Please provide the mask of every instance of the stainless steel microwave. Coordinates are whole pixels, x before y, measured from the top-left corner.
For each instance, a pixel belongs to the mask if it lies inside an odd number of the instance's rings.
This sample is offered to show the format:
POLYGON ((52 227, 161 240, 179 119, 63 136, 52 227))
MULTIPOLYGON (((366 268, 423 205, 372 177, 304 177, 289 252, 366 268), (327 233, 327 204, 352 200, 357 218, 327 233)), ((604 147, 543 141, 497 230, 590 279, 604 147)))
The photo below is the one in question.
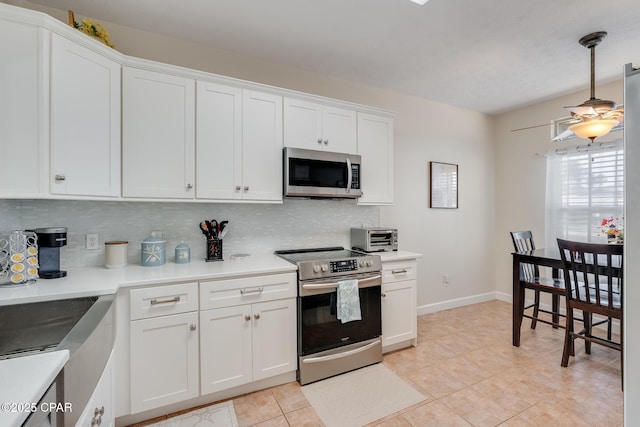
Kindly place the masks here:
POLYGON ((361 156, 357 155, 295 148, 284 147, 284 180, 283 193, 285 197, 336 198, 357 198, 362 195, 360 178, 361 174, 361 156))

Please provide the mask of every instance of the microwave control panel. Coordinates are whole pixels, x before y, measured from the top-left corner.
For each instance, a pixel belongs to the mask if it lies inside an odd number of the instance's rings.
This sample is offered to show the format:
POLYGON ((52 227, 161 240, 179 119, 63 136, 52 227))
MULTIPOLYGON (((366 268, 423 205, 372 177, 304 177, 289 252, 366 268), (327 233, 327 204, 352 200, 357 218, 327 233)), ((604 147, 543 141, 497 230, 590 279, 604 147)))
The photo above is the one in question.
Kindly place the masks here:
POLYGON ((360 189, 360 179, 359 173, 360 169, 360 165, 356 164, 352 164, 351 166, 352 172, 352 178, 351 189, 360 189))

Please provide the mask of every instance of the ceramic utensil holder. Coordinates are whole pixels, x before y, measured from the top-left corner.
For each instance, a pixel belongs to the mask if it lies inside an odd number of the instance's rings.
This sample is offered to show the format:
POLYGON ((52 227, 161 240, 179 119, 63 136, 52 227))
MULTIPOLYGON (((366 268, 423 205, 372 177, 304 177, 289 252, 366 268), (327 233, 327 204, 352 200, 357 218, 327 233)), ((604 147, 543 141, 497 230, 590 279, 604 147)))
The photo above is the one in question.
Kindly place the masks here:
POLYGON ((223 261, 223 244, 221 239, 207 239, 207 255, 206 262, 215 261, 223 261))
POLYGON ((125 267, 127 264, 128 241, 109 241, 105 243, 105 268, 118 268, 125 267))

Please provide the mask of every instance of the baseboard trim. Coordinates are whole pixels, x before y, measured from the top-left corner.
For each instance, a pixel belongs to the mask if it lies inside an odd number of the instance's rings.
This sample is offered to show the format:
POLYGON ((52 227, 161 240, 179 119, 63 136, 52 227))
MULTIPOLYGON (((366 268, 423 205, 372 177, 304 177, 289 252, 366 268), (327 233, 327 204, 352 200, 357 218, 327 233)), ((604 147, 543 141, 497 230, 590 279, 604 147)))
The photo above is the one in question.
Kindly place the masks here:
POLYGON ((417 307, 417 314, 420 315, 432 313, 473 304, 499 299, 496 291, 466 297, 449 300, 431 304, 424 305, 417 307))
MULTIPOLYGON (((495 299, 512 304, 512 295, 502 292, 495 291, 482 294, 459 298, 421 306, 417 307, 417 314, 419 315, 433 313, 445 310, 464 306, 477 303, 489 301, 495 299)), ((551 311, 552 307, 549 304, 541 303, 541 307, 551 311)), ((619 331, 619 320, 613 320, 613 327, 619 331)), ((595 314, 594 319, 595 321, 603 320, 606 318, 596 315, 595 314)), ((606 325, 599 325, 595 327, 601 329, 606 329, 606 325)), ((566 314, 565 308, 561 307, 560 312, 566 314)), ((526 300, 526 304, 531 304, 534 300, 526 300)))

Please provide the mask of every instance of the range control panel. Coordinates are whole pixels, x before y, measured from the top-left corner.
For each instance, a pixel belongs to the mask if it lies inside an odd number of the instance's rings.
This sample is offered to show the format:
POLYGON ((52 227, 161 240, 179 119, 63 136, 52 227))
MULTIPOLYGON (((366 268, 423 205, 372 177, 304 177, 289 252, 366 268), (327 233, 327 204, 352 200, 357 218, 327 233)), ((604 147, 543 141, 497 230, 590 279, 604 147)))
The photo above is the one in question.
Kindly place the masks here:
POLYGON ((330 261, 330 268, 332 273, 338 273, 352 271, 358 271, 358 264, 356 259, 347 259, 349 260, 330 261))

